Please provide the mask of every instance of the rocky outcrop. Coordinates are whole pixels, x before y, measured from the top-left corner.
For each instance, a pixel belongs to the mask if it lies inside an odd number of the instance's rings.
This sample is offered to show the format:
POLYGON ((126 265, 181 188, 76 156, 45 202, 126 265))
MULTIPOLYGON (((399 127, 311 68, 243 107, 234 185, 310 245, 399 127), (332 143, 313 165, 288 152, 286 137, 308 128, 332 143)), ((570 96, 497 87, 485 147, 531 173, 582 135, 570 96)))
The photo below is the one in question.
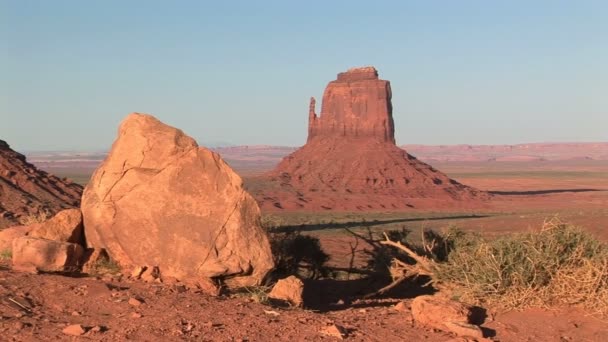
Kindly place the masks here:
POLYGON ((10 147, 5 141, 0 140, 0 229, 20 224, 27 224, 37 220, 42 220, 63 209, 75 207, 79 205, 82 192, 81 186, 66 179, 61 179, 44 171, 38 169, 33 165, 27 162, 25 156, 14 151, 10 147))
POLYGON ((84 192, 81 209, 83 213, 87 248, 104 248, 112 258, 124 268, 157 267, 162 276, 186 281, 209 278, 222 278, 231 286, 258 284, 274 265, 267 236, 260 226, 260 211, 254 200, 242 187, 242 180, 217 154, 198 146, 194 140, 177 129, 166 125, 149 115, 133 113, 120 124, 118 136, 108 156, 94 174, 84 192))
POLYGON ((419 208, 445 208, 466 209, 480 206, 487 194, 461 184, 410 155, 395 145, 390 82, 379 79, 375 67, 353 68, 338 75, 337 80, 330 82, 324 92, 321 115, 315 113, 315 100, 311 99, 309 110, 309 133, 307 143, 302 147, 282 160, 270 175, 271 180, 278 183, 276 187, 259 190, 255 194, 262 207, 269 210, 290 209, 315 210, 385 210, 419 208))
POLYGON ((391 98, 391 87, 388 81, 379 79, 376 69, 372 67, 354 68, 346 72, 338 74, 337 80, 330 82, 324 92, 320 117, 315 114, 315 98, 311 99, 309 111, 309 128, 308 143, 322 139, 341 139, 345 138, 354 139, 376 140, 384 142, 395 142, 391 98))

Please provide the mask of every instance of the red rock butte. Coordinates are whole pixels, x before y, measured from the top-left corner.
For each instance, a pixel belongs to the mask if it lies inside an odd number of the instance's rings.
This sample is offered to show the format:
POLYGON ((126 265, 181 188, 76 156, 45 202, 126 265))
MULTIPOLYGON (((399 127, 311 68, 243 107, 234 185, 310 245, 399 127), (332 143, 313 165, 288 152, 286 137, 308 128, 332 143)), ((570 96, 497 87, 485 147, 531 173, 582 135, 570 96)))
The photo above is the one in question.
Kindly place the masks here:
POLYGON ((373 67, 361 67, 339 73, 336 80, 329 82, 324 92, 321 113, 317 116, 315 99, 311 98, 309 112, 308 143, 282 160, 270 174, 271 179, 280 185, 254 193, 262 207, 269 210, 290 209, 315 210, 321 209, 350 210, 387 210, 417 208, 477 208, 487 194, 461 184, 410 155, 395 144, 390 81, 379 79, 377 70, 373 67))

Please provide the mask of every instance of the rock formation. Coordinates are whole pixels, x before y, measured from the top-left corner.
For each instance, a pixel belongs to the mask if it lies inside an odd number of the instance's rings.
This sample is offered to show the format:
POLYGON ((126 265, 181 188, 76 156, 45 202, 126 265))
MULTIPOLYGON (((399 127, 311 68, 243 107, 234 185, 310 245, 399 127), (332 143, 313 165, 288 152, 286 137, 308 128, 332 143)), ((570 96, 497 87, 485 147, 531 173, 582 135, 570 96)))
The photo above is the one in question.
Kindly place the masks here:
POLYGON ((337 80, 331 81, 325 90, 323 97, 321 115, 317 116, 315 112, 315 99, 311 98, 309 110, 308 144, 316 140, 335 139, 345 139, 370 140, 384 142, 395 143, 394 134, 394 125, 392 115, 391 90, 389 81, 379 79, 376 69, 372 67, 350 69, 346 72, 338 74, 337 80))
POLYGON ((395 144, 390 82, 379 79, 376 69, 372 67, 351 69, 338 75, 337 80, 331 81, 325 90, 320 116, 315 113, 315 99, 310 100, 308 138, 304 146, 283 159, 271 174, 273 180, 281 184, 274 189, 257 191, 255 195, 263 207, 270 210, 289 209, 388 210, 392 209, 453 207, 462 208, 470 207, 473 200, 487 195, 455 181, 400 149, 395 144))
POLYGON ((25 224, 44 219, 51 216, 62 209, 75 207, 79 205, 83 187, 66 179, 61 179, 44 171, 38 169, 33 165, 27 162, 25 156, 12 150, 5 141, 0 140, 0 229, 19 224, 25 224))
POLYGON ((223 278, 230 285, 253 285, 259 283, 274 265, 267 236, 260 225, 260 211, 254 199, 243 189, 241 178, 215 153, 198 146, 194 140, 177 129, 166 125, 149 115, 133 113, 121 123, 118 136, 108 156, 96 171, 84 192, 81 209, 83 214, 87 248, 105 248, 110 256, 124 268, 157 267, 162 276, 187 281, 212 278, 223 278))

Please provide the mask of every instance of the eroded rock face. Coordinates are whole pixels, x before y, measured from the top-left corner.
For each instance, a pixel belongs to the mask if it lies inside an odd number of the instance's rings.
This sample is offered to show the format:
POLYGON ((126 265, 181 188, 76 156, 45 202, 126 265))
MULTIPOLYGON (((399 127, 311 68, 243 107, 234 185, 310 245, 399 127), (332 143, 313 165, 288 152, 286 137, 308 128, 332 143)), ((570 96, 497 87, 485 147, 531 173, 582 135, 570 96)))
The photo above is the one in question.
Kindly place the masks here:
POLYGON ((198 146, 194 140, 179 130, 166 125, 149 115, 133 113, 121 123, 118 136, 107 158, 95 172, 84 192, 81 209, 83 213, 86 239, 88 248, 105 248, 111 257, 125 268, 134 268, 138 266, 158 266, 163 275, 182 280, 204 278, 225 278, 230 286, 258 284, 274 265, 267 236, 260 226, 260 211, 254 200, 242 187, 242 180, 217 154, 198 146))
POLYGON ((343 138, 385 141, 394 143, 394 126, 392 114, 391 89, 389 81, 379 79, 376 69, 372 67, 365 67, 361 68, 353 68, 346 72, 338 74, 337 80, 331 81, 326 88, 323 97, 322 108, 320 116, 315 115, 315 99, 312 97, 309 111, 309 129, 308 142, 326 138, 339 139, 343 138))
POLYGON ((270 175, 270 179, 280 184, 276 188, 259 190, 255 194, 262 207, 269 210, 290 209, 315 210, 378 210, 446 208, 465 209, 479 207, 488 195, 459 183, 429 165, 422 162, 395 145, 390 82, 379 79, 375 67, 353 68, 338 75, 337 80, 331 81, 324 92, 321 115, 315 113, 315 99, 311 99, 309 110, 309 133, 307 143, 295 152, 284 158, 270 175))
POLYGON ((45 218, 63 209, 76 207, 79 205, 82 192, 81 186, 66 179, 61 179, 44 171, 38 169, 33 165, 27 162, 25 156, 14 151, 10 147, 5 141, 0 140, 0 229, 20 224, 28 224, 32 218, 45 218))

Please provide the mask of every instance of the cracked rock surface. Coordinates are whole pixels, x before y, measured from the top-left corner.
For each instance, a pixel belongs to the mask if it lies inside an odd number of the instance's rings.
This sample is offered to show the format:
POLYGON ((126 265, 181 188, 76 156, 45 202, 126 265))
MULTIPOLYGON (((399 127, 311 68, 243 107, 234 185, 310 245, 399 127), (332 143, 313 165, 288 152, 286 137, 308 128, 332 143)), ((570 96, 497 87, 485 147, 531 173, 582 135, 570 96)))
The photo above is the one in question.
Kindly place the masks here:
POLYGON ((182 280, 208 278, 226 278, 229 285, 253 285, 259 283, 273 265, 268 239, 260 224, 260 211, 255 201, 242 187, 242 180, 217 154, 199 146, 195 141, 180 130, 164 124, 151 115, 132 113, 121 123, 118 136, 108 156, 96 171, 84 191, 81 209, 83 213, 87 248, 103 248, 124 268, 143 266, 158 266, 162 276, 182 280))

